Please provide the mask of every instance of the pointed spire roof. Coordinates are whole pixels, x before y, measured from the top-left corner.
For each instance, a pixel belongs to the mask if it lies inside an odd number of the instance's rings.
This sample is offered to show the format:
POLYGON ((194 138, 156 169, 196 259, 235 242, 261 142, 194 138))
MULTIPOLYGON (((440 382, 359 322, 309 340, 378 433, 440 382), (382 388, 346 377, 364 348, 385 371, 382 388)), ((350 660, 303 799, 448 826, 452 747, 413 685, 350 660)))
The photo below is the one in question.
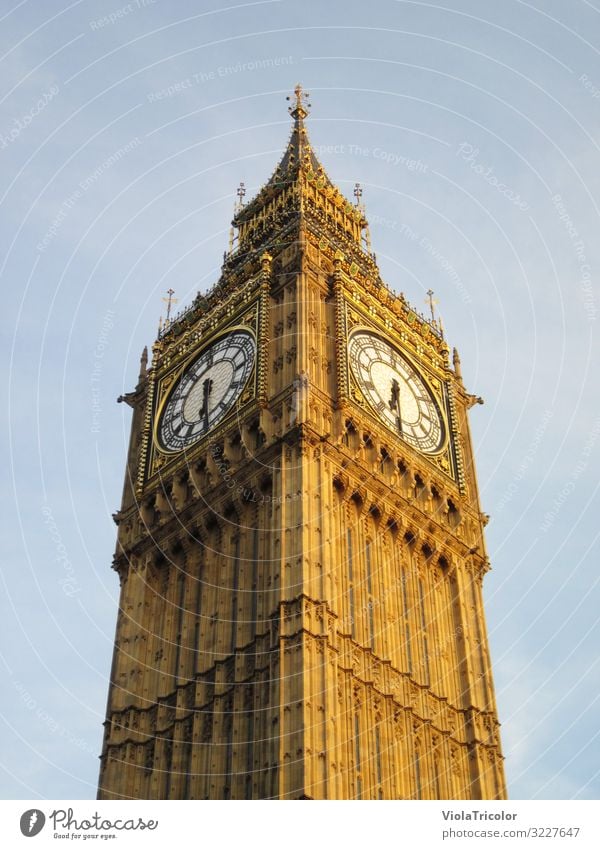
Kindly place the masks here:
POLYGON ((282 158, 270 178, 253 199, 237 211, 233 223, 237 225, 255 214, 262 204, 270 199, 283 188, 296 180, 301 169, 310 172, 319 182, 319 188, 336 188, 327 175, 323 167, 313 152, 304 122, 309 113, 308 93, 303 90, 300 84, 296 84, 293 97, 286 98, 294 103, 287 108, 293 120, 293 125, 289 141, 282 158))

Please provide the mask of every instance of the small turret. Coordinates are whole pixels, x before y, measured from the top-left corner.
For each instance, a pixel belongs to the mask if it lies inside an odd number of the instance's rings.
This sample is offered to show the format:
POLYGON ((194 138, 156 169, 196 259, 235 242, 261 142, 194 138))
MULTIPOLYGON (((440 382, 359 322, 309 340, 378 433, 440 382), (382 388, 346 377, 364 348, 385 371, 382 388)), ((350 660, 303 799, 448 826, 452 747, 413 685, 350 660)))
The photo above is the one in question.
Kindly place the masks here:
POLYGON ((462 381, 461 360, 458 351, 455 346, 453 349, 453 365, 455 374, 458 379, 462 381))

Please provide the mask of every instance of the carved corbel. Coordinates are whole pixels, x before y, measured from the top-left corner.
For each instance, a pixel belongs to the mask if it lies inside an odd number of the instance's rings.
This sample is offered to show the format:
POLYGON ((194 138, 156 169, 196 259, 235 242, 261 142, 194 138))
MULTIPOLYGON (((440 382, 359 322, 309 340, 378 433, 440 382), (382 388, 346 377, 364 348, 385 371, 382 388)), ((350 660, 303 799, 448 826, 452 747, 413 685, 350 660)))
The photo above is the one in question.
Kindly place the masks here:
POLYGON ((350 496, 350 500, 353 501, 359 513, 364 509, 367 503, 367 497, 368 495, 366 487, 358 485, 353 491, 350 496))
POLYGON ((474 395, 470 394, 466 394, 466 401, 467 409, 471 408, 477 404, 484 404, 484 400, 479 396, 474 395))
POLYGON ((334 475, 333 482, 334 487, 342 497, 344 496, 348 488, 349 484, 349 477, 345 472, 339 471, 334 475))

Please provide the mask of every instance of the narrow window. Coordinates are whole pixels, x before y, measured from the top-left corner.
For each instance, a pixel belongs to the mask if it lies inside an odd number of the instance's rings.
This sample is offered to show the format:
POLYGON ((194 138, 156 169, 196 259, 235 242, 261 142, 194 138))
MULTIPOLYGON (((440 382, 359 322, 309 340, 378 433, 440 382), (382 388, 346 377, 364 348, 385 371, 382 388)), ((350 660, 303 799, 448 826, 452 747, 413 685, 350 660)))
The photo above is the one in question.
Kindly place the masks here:
POLYGON ((381 757, 380 734, 379 727, 376 725, 375 732, 376 754, 376 766, 378 790, 378 798, 383 799, 382 780, 381 757))
POLYGON ((254 745, 255 723, 255 717, 253 699, 254 701, 254 684, 249 684, 251 696, 251 704, 248 713, 248 729, 247 752, 246 769, 247 773, 246 794, 246 799, 252 799, 254 767, 254 745))
POLYGON ((443 799, 442 794, 440 782, 439 767, 439 758, 434 756, 435 785, 436 795, 437 800, 443 799))
POLYGON ((354 717, 355 750, 355 759, 356 763, 355 767, 356 771, 356 798, 360 800, 362 796, 361 759, 360 746, 360 722, 358 713, 356 713, 354 717))
POLYGON ((372 556, 371 552, 372 548, 371 543, 368 539, 365 546, 366 560, 367 582, 368 606, 369 628, 369 640, 371 649, 374 649, 375 632, 374 623, 374 602, 372 592, 372 556))
POLYGON ((430 680, 430 675, 427 633, 425 611, 425 607, 423 583, 422 578, 418 579, 421 621, 422 645, 425 683, 429 686, 430 680))
POLYGON ((225 784, 224 791, 224 799, 232 799, 232 787, 233 779, 232 770, 233 748, 233 705, 230 698, 225 703, 224 707, 223 730, 225 742, 226 752, 225 774, 224 779, 225 784))
POLYGON ((179 667, 181 651, 181 645, 184 609, 185 575, 182 569, 177 577, 178 585, 176 618, 177 616, 177 631, 175 639, 176 644, 175 648, 174 669, 173 676, 175 684, 179 677, 179 667))
POLYGON ((197 580, 195 606, 195 621, 194 634, 193 653, 192 674, 195 674, 198 669, 199 664, 201 621, 202 597, 201 566, 198 570, 197 580))
POLYGON ((235 536, 234 545, 234 555, 232 585, 231 616, 231 636, 230 640, 231 652, 235 651, 237 640, 237 616, 238 598, 239 576, 239 562, 240 540, 239 534, 235 536))
POLYGON ((480 606, 479 607, 475 584, 471 580, 471 588, 474 607, 474 614, 476 629, 476 636, 478 647, 479 659, 479 663, 481 671, 481 678, 484 698, 486 705, 489 704, 489 698, 488 685, 484 652, 484 646, 480 626, 479 616, 480 606))
POLYGON ((193 659, 193 674, 195 674, 198 666, 199 643, 200 629, 200 623, 198 619, 197 620, 194 627, 193 659))
POLYGON ((347 529, 347 546, 348 568, 349 590, 349 610, 350 614, 351 636, 354 640, 355 636, 355 621, 354 598, 353 573, 353 558, 352 535, 351 529, 347 529))
POLYGON ((253 553, 252 576, 251 620, 251 629, 252 639, 256 636, 257 630, 258 602, 258 571, 259 549, 259 537, 258 526, 253 530, 253 553))
POLYGON ((417 799, 422 800, 421 772, 420 753, 419 747, 417 744, 414 751, 415 774, 416 782, 416 795, 417 799))
POLYGON ((412 660, 411 639, 409 613, 407 590, 407 577, 406 570, 403 570, 401 578, 402 589, 403 611, 405 630, 405 637, 408 669, 408 673, 412 675, 412 660))
POLYGON ((190 798, 190 775, 192 767, 192 753, 193 719, 185 720, 184 727, 184 739, 181 744, 182 748, 182 764, 184 776, 184 781, 182 794, 181 798, 186 799, 190 798))

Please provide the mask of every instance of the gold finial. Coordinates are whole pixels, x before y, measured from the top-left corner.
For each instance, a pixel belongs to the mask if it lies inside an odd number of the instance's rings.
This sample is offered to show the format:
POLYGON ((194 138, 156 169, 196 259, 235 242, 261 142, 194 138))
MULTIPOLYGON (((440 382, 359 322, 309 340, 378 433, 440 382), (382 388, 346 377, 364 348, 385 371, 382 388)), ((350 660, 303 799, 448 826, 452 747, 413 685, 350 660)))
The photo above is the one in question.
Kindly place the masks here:
MULTIPOLYGON (((300 122, 309 115, 308 109, 312 105, 308 102, 309 92, 304 92, 301 85, 297 84, 294 90, 295 100, 294 106, 288 107, 288 111, 293 118, 296 124, 300 123, 300 122)), ((289 102, 293 99, 289 96, 286 98, 289 102)))

